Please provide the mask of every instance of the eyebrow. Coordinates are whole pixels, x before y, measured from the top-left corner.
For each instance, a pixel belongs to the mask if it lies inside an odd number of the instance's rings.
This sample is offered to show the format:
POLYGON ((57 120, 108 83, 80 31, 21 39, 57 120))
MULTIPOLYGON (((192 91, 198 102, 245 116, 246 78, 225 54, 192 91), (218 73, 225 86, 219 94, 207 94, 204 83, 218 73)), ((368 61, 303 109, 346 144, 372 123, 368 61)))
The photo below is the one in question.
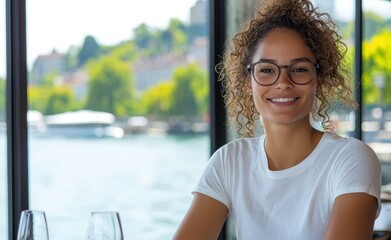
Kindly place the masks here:
MULTIPOLYGON (((291 64, 301 62, 312 62, 309 58, 305 57, 301 57, 303 58, 297 58, 290 60, 290 62, 291 64)), ((258 63, 260 61, 273 63, 277 63, 278 62, 274 59, 262 58, 259 60, 258 59, 258 63)))

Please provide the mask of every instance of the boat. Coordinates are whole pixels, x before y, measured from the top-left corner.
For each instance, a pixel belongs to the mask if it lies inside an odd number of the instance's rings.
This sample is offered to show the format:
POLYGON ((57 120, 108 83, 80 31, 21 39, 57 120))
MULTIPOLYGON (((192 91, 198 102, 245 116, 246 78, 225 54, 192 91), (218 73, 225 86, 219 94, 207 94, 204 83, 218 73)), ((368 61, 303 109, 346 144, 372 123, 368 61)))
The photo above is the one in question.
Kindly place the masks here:
POLYGON ((91 137, 96 138, 107 137, 120 138, 124 136, 124 131, 121 127, 115 126, 115 117, 113 114, 106 112, 87 110, 80 110, 76 111, 72 111, 52 115, 44 116, 43 120, 46 127, 45 135, 48 136, 80 137, 91 137))

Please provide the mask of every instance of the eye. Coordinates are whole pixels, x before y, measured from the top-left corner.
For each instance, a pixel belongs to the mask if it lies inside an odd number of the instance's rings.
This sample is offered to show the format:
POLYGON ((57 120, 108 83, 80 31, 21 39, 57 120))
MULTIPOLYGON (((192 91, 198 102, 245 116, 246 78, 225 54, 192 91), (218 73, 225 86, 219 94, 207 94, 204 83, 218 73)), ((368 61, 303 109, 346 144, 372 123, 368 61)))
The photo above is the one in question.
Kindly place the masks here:
POLYGON ((274 73, 274 70, 272 68, 268 68, 264 67, 264 68, 259 69, 259 72, 264 73, 274 73))
POLYGON ((290 73, 293 74, 305 74, 313 72, 313 67, 311 63, 307 62, 300 62, 302 63, 297 63, 290 66, 290 73))
POLYGON ((309 70, 308 68, 300 66, 295 66, 291 68, 291 72, 296 73, 301 73, 308 72, 309 70))
POLYGON ((255 67, 256 72, 260 74, 267 75, 274 74, 278 72, 278 68, 277 70, 276 66, 270 64, 260 63, 255 66, 256 68, 255 67))

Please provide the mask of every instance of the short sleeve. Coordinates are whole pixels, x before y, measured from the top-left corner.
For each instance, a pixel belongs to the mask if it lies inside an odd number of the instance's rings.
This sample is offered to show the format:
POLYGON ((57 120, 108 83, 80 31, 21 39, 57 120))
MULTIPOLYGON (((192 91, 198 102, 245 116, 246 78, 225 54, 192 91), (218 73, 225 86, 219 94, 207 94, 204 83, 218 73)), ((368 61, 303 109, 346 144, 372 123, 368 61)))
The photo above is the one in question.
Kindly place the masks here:
POLYGON ((381 208, 380 193, 381 195, 381 165, 379 160, 374 151, 366 144, 356 139, 350 139, 346 145, 343 148, 336 162, 334 173, 332 177, 332 197, 335 198, 341 195, 349 193, 356 193, 360 192, 369 194, 377 198, 378 204, 377 216, 380 212, 381 208))
POLYGON ((219 149, 213 154, 205 168, 202 174, 200 179, 194 189, 192 193, 198 192, 213 198, 221 202, 225 205, 230 209, 230 201, 227 192, 227 176, 228 178, 227 170, 227 166, 224 155, 224 147, 219 149))

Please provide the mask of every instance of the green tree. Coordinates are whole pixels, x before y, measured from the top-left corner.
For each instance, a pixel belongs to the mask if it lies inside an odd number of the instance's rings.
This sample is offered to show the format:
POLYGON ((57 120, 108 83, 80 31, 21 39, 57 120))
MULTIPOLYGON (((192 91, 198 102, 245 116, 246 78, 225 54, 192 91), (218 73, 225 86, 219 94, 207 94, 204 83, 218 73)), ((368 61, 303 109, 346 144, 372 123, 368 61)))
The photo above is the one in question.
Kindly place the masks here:
MULTIPOLYGON (((363 26, 364 24, 363 31, 363 36, 364 40, 368 40, 373 36, 377 34, 380 30, 384 28, 389 28, 386 26, 390 26, 389 22, 381 17, 381 16, 374 12, 364 12, 363 21, 363 26)), ((341 29, 343 31, 340 31, 343 38, 348 39, 353 39, 354 35, 355 27, 355 21, 352 21, 348 22, 337 22, 337 24, 341 29)))
POLYGON ((383 29, 381 32, 375 35, 369 40, 364 42, 363 47, 364 75, 363 73, 363 87, 365 92, 364 99, 365 103, 369 105, 378 103, 380 99, 380 96, 382 96, 384 103, 382 103, 387 105, 391 103, 391 30, 387 29, 383 29), (376 77, 380 76, 383 77, 384 83, 384 87, 380 90, 376 85, 376 77))
POLYGON ((170 114, 170 108, 172 104, 172 99, 171 97, 173 93, 173 89, 174 85, 172 81, 167 82, 162 82, 158 84, 154 87, 149 89, 143 94, 142 99, 143 106, 145 110, 145 114, 159 118, 159 117, 164 118, 168 117, 170 114))
POLYGON ((47 87, 37 86, 29 86, 27 90, 28 90, 28 96, 29 102, 28 100, 29 105, 29 109, 38 111, 42 113, 46 111, 47 106, 49 97, 51 94, 51 88, 47 87))
POLYGON ((133 30, 134 36, 134 40, 137 47, 138 48, 142 49, 147 48, 150 44, 152 40, 152 33, 148 26, 144 23, 142 23, 133 30))
POLYGON ((62 86, 63 87, 56 87, 51 89, 51 93, 49 97, 48 98, 47 105, 45 110, 43 113, 46 115, 56 114, 68 111, 75 110, 76 110, 77 107, 75 101, 75 97, 71 88, 62 86))
POLYGON ((160 33, 160 44, 161 52, 169 52, 173 49, 174 43, 174 34, 172 31, 168 30, 165 30, 160 33))
POLYGON ((126 62, 133 61, 136 57, 137 53, 135 49, 135 45, 134 42, 129 41, 121 44, 112 49, 110 54, 114 57, 121 60, 126 62))
POLYGON ((95 62, 91 62, 87 67, 90 77, 87 96, 86 109, 109 112, 119 117, 129 116, 131 110, 130 108, 132 97, 132 76, 128 64, 119 60, 119 59, 112 57, 105 57, 95 62))
POLYGON ((198 114, 199 107, 198 106, 195 91, 192 85, 192 81, 194 80, 194 76, 188 74, 190 69, 186 67, 180 68, 175 69, 173 76, 174 87, 173 88, 170 112, 172 115, 185 117, 188 120, 193 120, 198 114))
POLYGON ((184 51, 188 45, 187 28, 184 23, 177 19, 171 19, 167 28, 163 30, 153 30, 144 23, 140 25, 133 30, 134 36, 134 41, 137 49, 142 49, 141 56, 153 56, 158 54, 162 54, 173 51, 177 53, 180 53, 184 51))
POLYGON ((71 70, 77 68, 79 60, 78 58, 79 52, 79 47, 74 45, 71 45, 68 49, 68 50, 65 54, 66 64, 66 68, 67 70, 71 70))
POLYGON ((365 40, 369 40, 370 39, 375 35, 381 31, 381 29, 385 28, 385 21, 379 14, 372 12, 365 12, 364 17, 364 26, 363 30, 364 30, 363 36, 365 40))
POLYGON ((185 25, 178 19, 171 19, 169 23, 168 29, 171 33, 171 39, 172 43, 170 43, 173 47, 174 51, 178 51, 181 52, 185 50, 187 46, 188 40, 186 29, 185 25))
POLYGON ((207 72, 203 70, 196 64, 189 64, 184 70, 184 74, 191 76, 191 85, 195 95, 198 108, 198 112, 201 116, 209 112, 209 85, 208 76, 207 72))
POLYGON ((41 86, 50 87, 54 87, 55 85, 55 81, 58 76, 59 76, 58 72, 52 71, 54 72, 51 72, 43 76, 43 79, 41 84, 40 84, 41 86))
POLYGON ((65 86, 52 87, 44 86, 28 86, 29 105, 29 109, 38 111, 44 114, 44 115, 53 114, 74 110, 81 109, 81 103, 76 100, 73 90, 69 87, 65 86))
POLYGON ((81 66, 85 64, 88 60, 98 57, 100 53, 101 48, 100 47, 93 36, 87 36, 84 41, 83 45, 78 55, 79 66, 81 66))

